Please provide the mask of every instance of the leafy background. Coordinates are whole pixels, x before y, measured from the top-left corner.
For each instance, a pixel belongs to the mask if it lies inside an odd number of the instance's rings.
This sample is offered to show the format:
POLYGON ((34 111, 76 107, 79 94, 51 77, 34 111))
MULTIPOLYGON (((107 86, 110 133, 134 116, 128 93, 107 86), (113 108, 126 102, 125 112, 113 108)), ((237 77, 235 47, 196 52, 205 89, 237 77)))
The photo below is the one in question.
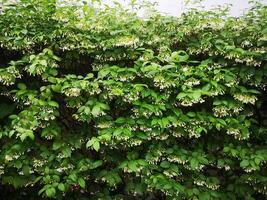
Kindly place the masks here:
POLYGON ((267 7, 256 2, 245 15, 237 18, 227 16, 227 9, 219 9, 211 11, 201 11, 193 10, 178 18, 163 16, 154 11, 150 4, 146 6, 150 12, 149 17, 143 19, 118 4, 114 7, 103 7, 93 6, 102 2, 94 1, 90 4, 64 5, 52 0, 22 0, 18 3, 4 7, 0 15, 0 145, 0 190, 2 199, 38 199, 42 198, 73 199, 266 199, 267 176, 266 172, 267 150, 267 103, 266 94, 267 72, 266 55, 267 33, 267 7))

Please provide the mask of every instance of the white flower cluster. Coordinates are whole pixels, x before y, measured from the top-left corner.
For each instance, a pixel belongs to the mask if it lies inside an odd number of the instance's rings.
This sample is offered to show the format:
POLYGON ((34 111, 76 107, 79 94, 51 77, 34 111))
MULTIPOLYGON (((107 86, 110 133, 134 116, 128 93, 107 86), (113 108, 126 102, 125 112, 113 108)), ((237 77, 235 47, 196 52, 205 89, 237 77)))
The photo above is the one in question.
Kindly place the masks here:
POLYGON ((126 75, 124 76, 120 76, 117 78, 114 79, 120 81, 122 82, 131 81, 135 79, 135 76, 130 75, 126 75))
POLYGON ((235 60, 236 62, 240 61, 240 63, 243 63, 244 61, 240 59, 240 53, 238 52, 230 51, 232 52, 227 52, 229 53, 225 55, 225 58, 232 59, 233 58, 237 59, 235 60))
POLYGON ((253 171, 259 170, 259 168, 255 168, 252 167, 244 169, 245 172, 249 173, 253 171))
POLYGON ((267 195, 267 186, 265 185, 263 186, 261 187, 263 188, 259 188, 254 186, 253 189, 257 191, 258 193, 262 194, 267 195))
MULTIPOLYGON (((175 176, 179 175, 179 174, 177 174, 178 173, 172 170, 164 170, 163 174, 165 174, 166 176, 170 178, 176 177, 175 176)), ((180 173, 180 174, 182 174, 180 173)))
POLYGON ((38 116, 39 119, 47 121, 54 120, 56 118, 54 114, 54 111, 56 111, 52 108, 46 107, 42 107, 42 112, 45 114, 38 116))
MULTIPOLYGON (((196 49, 194 48, 192 48, 188 49, 189 54, 196 54, 196 55, 200 54, 204 52, 211 52, 209 50, 211 49, 201 46, 200 47, 196 49)), ((208 55, 213 55, 211 53, 208 55)))
POLYGON ((183 71, 181 72, 186 72, 190 70, 191 69, 187 66, 182 66, 181 70, 183 71))
POLYGON ((263 83, 259 83, 255 81, 253 82, 249 82, 247 83, 251 86, 254 86, 264 91, 266 91, 266 87, 263 83))
POLYGON ((64 167, 62 167, 56 168, 56 171, 60 173, 62 173, 68 170, 70 170, 74 169, 74 165, 72 164, 68 164, 68 166, 64 167))
POLYGON ((252 58, 254 57, 244 57, 246 58, 242 57, 242 59, 239 54, 235 53, 230 53, 224 57, 230 59, 234 58, 235 62, 240 63, 246 63, 246 65, 250 66, 254 66, 256 67, 261 65, 261 61, 257 61, 252 58))
MULTIPOLYGON (((254 47, 253 50, 258 53, 264 54, 265 53, 267 48, 265 47, 267 46, 263 46, 261 47, 254 47)), ((267 37, 266 40, 267 42, 267 37)))
POLYGON ((138 38, 130 37, 122 37, 118 39, 114 45, 115 46, 136 46, 138 44, 139 40, 138 38))
POLYGON ((249 136, 250 135, 246 136, 242 136, 242 135, 239 129, 229 128, 231 129, 228 129, 226 133, 230 135, 233 135, 235 139, 242 140, 244 140, 248 138, 249 136))
POLYGON ((139 117, 142 115, 143 116, 147 118, 151 117, 153 114, 153 112, 149 111, 140 112, 139 109, 133 108, 132 111, 134 115, 134 117, 138 118, 139 117))
POLYGON ((9 154, 5 155, 5 160, 9 162, 10 161, 16 160, 22 155, 24 154, 22 153, 16 153, 12 155, 7 155, 9 154))
POLYGON ((109 122, 100 122, 97 124, 97 128, 103 129, 110 128, 111 127, 111 123, 109 122))
POLYGON ((176 156, 172 155, 171 155, 166 159, 171 162, 175 162, 179 164, 183 164, 184 165, 187 161, 176 156))
POLYGON ((236 136, 240 135, 240 131, 241 130, 232 128, 227 130, 227 134, 236 136))
MULTIPOLYGON (((23 176, 24 174, 24 172, 23 171, 19 171, 18 174, 23 176)), ((29 173, 32 174, 35 172, 32 170, 30 170, 29 173)))
POLYGON ((13 85, 15 81, 16 78, 21 78, 21 75, 20 75, 18 70, 13 66, 3 69, 0 69, 0 82, 5 85, 10 86, 8 85, 13 85))
POLYGON ((224 64, 214 63, 211 65, 207 66, 207 70, 211 71, 215 69, 222 68, 225 66, 227 66, 227 64, 224 64))
POLYGON ((47 160, 41 160, 34 158, 33 161, 33 165, 34 169, 36 169, 43 166, 47 163, 47 160))
POLYGON ((4 174, 4 166, 0 166, 0 176, 4 174))
POLYGON ((229 115, 230 117, 231 115, 230 108, 228 108, 225 106, 218 106, 216 107, 215 107, 212 109, 214 113, 214 116, 219 117, 224 117, 229 115))
POLYGON ((225 83, 226 86, 231 88, 232 87, 235 85, 239 84, 239 82, 236 78, 235 80, 225 83))
POLYGON ((46 135, 45 138, 47 140, 51 140, 55 137, 52 135, 46 135))
POLYGON ((201 171, 205 166, 200 164, 200 165, 197 166, 199 167, 193 168, 189 165, 185 165, 184 167, 189 170, 194 170, 201 171))
POLYGON ((194 78, 192 78, 188 80, 183 84, 189 87, 195 86, 200 84, 200 81, 194 78))
POLYGON ((67 88, 67 90, 66 88, 64 92, 67 96, 72 97, 76 97, 80 96, 81 90, 80 88, 67 88))
POLYGON ((130 147, 138 146, 142 144, 142 140, 136 139, 132 139, 129 144, 130 144, 130 147))
POLYGON ((241 47, 252 47, 253 45, 250 41, 246 40, 245 40, 241 43, 241 47))
POLYGON ((139 130, 146 132, 148 132, 152 131, 152 128, 142 125, 140 125, 139 128, 139 130))
MULTIPOLYGON (((93 62, 95 63, 92 63, 91 67, 94 69, 91 71, 99 71, 105 67, 105 65, 102 65, 104 64, 93 62)), ((96 54, 96 56, 97 56, 97 55, 96 54)))
POLYGON ((90 89, 85 90, 91 95, 100 94, 101 93, 101 89, 98 87, 90 87, 90 89))
POLYGON ((257 61, 251 58, 247 59, 245 59, 246 65, 257 67, 258 67, 263 63, 261 61, 257 61))
POLYGON ((212 109, 214 113, 214 116, 219 117, 231 116, 234 114, 232 113, 237 114, 239 113, 239 112, 243 110, 243 108, 241 107, 236 107, 232 109, 233 108, 229 108, 225 106, 217 106, 212 109))
POLYGON ((174 131, 173 133, 172 131, 172 135, 177 138, 183 137, 182 136, 183 134, 182 133, 178 131, 174 131))
POLYGON ((217 165, 217 168, 221 169, 224 168, 226 170, 224 171, 229 171, 231 169, 229 165, 223 165, 225 166, 217 165))
POLYGON ((130 103, 138 100, 139 98, 139 93, 138 92, 136 93, 128 93, 124 96, 123 101, 130 103))
POLYGON ((221 90, 219 91, 213 91, 211 94, 211 96, 216 96, 225 94, 225 91, 221 90))
POLYGON ((184 127, 184 128, 188 125, 184 122, 181 121, 177 123, 178 126, 183 127, 184 127))
POLYGON ((134 131, 139 130, 139 126, 138 125, 134 125, 129 127, 128 128, 132 131, 134 131))
POLYGON ((206 101, 202 98, 194 99, 190 99, 186 98, 185 100, 184 98, 180 104, 185 107, 193 106, 191 105, 198 103, 202 103, 206 101))
POLYGON ((137 168, 136 166, 136 169, 134 171, 131 169, 127 167, 124 167, 123 170, 125 173, 129 173, 136 172, 137 174, 135 175, 139 174, 140 174, 140 173, 144 167, 140 165, 139 164, 137 168))
MULTIPOLYGON (((215 53, 213 54, 217 56, 220 55, 224 55, 224 51, 218 51, 216 50, 212 53, 215 53)), ((209 55, 210 55, 210 54, 209 53, 209 55)))
POLYGON ((34 74, 41 75, 46 69, 46 67, 45 66, 36 64, 37 65, 32 64, 34 65, 30 65, 26 66, 25 71, 29 72, 31 76, 32 75, 36 75, 34 74))
POLYGON ((168 47, 161 47, 160 46, 159 51, 158 57, 163 60, 167 60, 170 56, 170 51, 169 53, 170 49, 169 51, 168 47))
POLYGON ((215 75, 213 79, 214 80, 217 82, 221 81, 219 80, 224 80, 224 77, 225 75, 221 73, 219 73, 215 75))
POLYGON ((244 103, 249 104, 247 103, 255 104, 255 103, 257 99, 257 97, 252 95, 248 95, 240 93, 236 93, 238 94, 234 94, 233 97, 237 100, 244 103))
POLYGON ((194 126, 194 128, 188 127, 184 130, 188 133, 189 138, 197 138, 201 137, 201 134, 196 131, 195 128, 194 126))
POLYGON ((73 44, 64 44, 64 46, 60 46, 60 48, 64 51, 68 51, 72 49, 75 49, 75 45, 73 44))
POLYGON ((158 87, 162 90, 168 88, 174 87, 176 86, 175 82, 168 81, 164 79, 165 78, 161 76, 158 76, 154 77, 154 83, 155 87, 158 87))
POLYGON ((194 184, 198 185, 199 186, 204 186, 212 190, 217 190, 220 186, 221 185, 214 184, 210 184, 205 181, 199 180, 194 180, 194 184))
POLYGON ((156 164, 161 160, 161 156, 157 155, 159 156, 154 156, 154 157, 149 159, 148 161, 147 159, 148 163, 152 164, 156 164))
POLYGON ((115 136, 116 139, 120 141, 127 141, 131 138, 128 136, 122 135, 119 135, 115 136))
POLYGON ((169 135, 155 135, 155 139, 161 140, 161 141, 165 140, 169 138, 169 135))

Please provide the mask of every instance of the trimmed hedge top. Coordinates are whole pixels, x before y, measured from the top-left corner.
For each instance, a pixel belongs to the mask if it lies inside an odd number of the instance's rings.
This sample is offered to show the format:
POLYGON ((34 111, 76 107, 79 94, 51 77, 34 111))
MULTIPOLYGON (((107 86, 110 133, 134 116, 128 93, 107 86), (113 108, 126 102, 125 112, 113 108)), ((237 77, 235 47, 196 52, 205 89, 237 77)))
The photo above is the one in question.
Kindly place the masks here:
POLYGON ((0 190, 5 199, 37 199, 39 194, 44 198, 69 199, 199 199, 203 200, 216 199, 265 199, 267 195, 267 98, 266 94, 267 78, 267 7, 258 3, 249 10, 246 15, 237 18, 229 17, 225 10, 203 11, 191 11, 179 18, 162 16, 154 12, 148 19, 141 19, 135 14, 118 6, 99 9, 89 4, 59 6, 53 1, 23 0, 12 6, 4 7, 0 15, 0 190))

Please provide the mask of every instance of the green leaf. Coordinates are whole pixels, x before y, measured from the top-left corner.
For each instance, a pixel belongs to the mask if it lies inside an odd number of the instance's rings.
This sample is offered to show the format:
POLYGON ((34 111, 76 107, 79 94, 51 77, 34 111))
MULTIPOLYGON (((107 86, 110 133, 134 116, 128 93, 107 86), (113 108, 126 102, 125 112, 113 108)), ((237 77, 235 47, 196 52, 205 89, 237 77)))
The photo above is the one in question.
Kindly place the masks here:
POLYGON ((56 192, 55 188, 51 187, 47 189, 46 190, 45 192, 48 198, 49 196, 50 198, 55 196, 56 192))
POLYGON ((63 192, 67 191, 66 190, 65 185, 63 183, 59 183, 58 185, 58 189, 63 192))
POLYGON ((86 147, 89 148, 87 147, 91 147, 95 150, 98 151, 100 148, 100 143, 98 138, 94 137, 92 139, 87 142, 86 147))
POLYGON ((244 168, 248 166, 249 166, 249 161, 248 160, 244 160, 240 162, 240 167, 244 168))
POLYGON ((196 169, 198 167, 199 163, 199 162, 196 158, 192 158, 190 161, 190 165, 192 169, 196 169))
POLYGON ((53 144, 53 145, 52 149, 55 150, 59 149, 63 144, 63 143, 64 142, 55 140, 53 144))
POLYGON ((73 173, 69 175, 69 179, 73 181, 73 182, 77 182, 78 177, 77 176, 75 173, 73 173))
POLYGON ((160 164, 161 167, 164 168, 169 168, 170 167, 170 163, 167 161, 162 161, 160 164))
POLYGON ((59 92, 57 93, 61 92, 61 88, 63 88, 59 85, 52 85, 51 87, 54 92, 59 92))
POLYGON ((97 151, 99 151, 100 147, 100 145, 99 141, 95 141, 93 144, 93 148, 97 151))
POLYGON ((190 97, 191 97, 196 100, 198 100, 201 96, 201 92, 199 91, 194 91, 191 95, 190 93, 190 97))
POLYGON ((255 160, 256 165, 259 165, 260 164, 262 160, 260 158, 256 157, 255 160))
POLYGON ((24 175, 26 176, 30 175, 30 167, 28 165, 24 165, 22 169, 24 175))
POLYGON ((26 90, 27 88, 25 84, 23 83, 18 83, 17 87, 21 90, 26 90))
POLYGON ((197 114, 193 112, 189 112, 188 111, 187 116, 191 117, 195 117, 196 115, 197 114))
POLYGON ((98 78, 102 78, 101 79, 107 76, 110 72, 108 68, 106 68, 102 69, 102 70, 98 72, 98 78))
POLYGON ((28 137, 33 140, 34 140, 35 137, 32 130, 25 130, 25 128, 20 136, 21 141, 23 141, 28 137))
POLYGON ((85 188, 86 184, 84 179, 83 178, 79 178, 78 181, 79 185, 83 188, 85 188))
POLYGON ((204 157, 198 157, 200 162, 205 165, 208 165, 209 163, 208 159, 207 159, 204 157))
POLYGON ((94 117, 96 117, 100 115, 101 111, 100 106, 99 105, 95 105, 92 110, 91 112, 94 117))
POLYGON ((64 156, 65 157, 70 157, 72 152, 70 147, 64 147, 62 151, 62 153, 64 156))
POLYGON ((39 63, 44 66, 47 66, 47 61, 45 60, 39 60, 39 63))
POLYGON ((102 160, 98 160, 98 161, 93 162, 91 167, 89 168, 94 169, 102 165, 103 163, 103 161, 102 160))
POLYGON ((177 99, 181 99, 187 96, 188 96, 188 94, 183 92, 182 92, 177 95, 177 99))
POLYGON ((116 118, 116 123, 117 123, 121 124, 126 122, 126 119, 122 117, 121 117, 117 119, 116 118))
POLYGON ((21 161, 17 160, 16 160, 14 164, 15 167, 19 169, 21 168, 23 163, 21 161))
POLYGON ((171 57, 172 61, 177 62, 183 62, 188 60, 189 58, 188 54, 184 51, 176 51, 178 52, 173 52, 171 55, 171 57))
POLYGON ((200 200, 211 200, 210 193, 206 192, 202 192, 201 194, 200 192, 199 199, 200 200))
POLYGON ((49 101, 48 104, 49 105, 53 107, 59 107, 59 104, 57 102, 53 101, 49 101))

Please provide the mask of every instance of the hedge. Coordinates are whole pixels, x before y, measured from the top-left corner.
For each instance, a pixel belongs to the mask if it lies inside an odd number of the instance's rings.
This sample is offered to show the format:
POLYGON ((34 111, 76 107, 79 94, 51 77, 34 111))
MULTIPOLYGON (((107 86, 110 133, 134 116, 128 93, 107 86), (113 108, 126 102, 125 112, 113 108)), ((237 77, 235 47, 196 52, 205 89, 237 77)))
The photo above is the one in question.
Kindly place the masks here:
POLYGON ((73 4, 60 4, 53 0, 22 0, 15 4, 2 6, 0 16, 0 199, 137 199, 197 199, 204 200, 219 199, 232 200, 245 199, 267 199, 267 62, 267 6, 256 2, 247 13, 239 17, 230 17, 224 8, 208 11, 191 10, 179 17, 163 16, 152 10, 148 18, 143 18, 120 5, 112 7, 99 6, 100 2, 73 4))

